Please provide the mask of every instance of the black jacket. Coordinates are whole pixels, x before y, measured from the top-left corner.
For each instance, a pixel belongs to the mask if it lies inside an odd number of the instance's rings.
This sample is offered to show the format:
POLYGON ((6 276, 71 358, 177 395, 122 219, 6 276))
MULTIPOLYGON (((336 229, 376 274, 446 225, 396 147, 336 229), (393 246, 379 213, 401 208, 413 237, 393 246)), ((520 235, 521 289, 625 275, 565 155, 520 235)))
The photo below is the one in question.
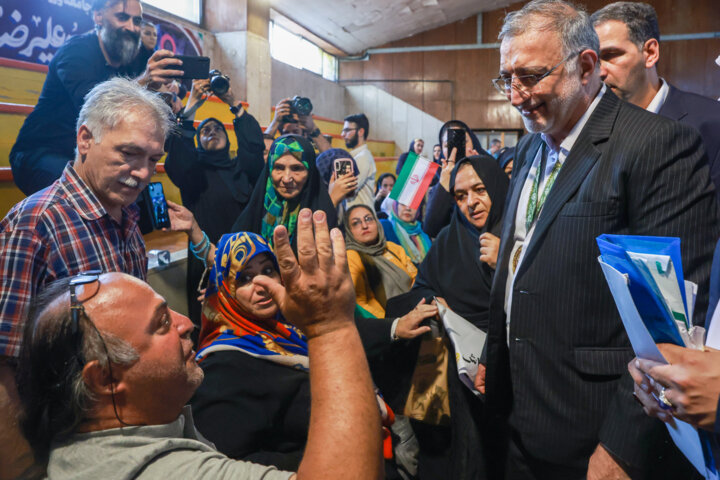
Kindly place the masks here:
MULTIPOLYGON (((542 142, 539 134, 529 135, 520 140, 503 226, 497 268, 491 293, 487 365, 487 406, 495 422, 508 417, 530 455, 553 464, 583 469, 599 442, 623 461, 642 470, 662 469, 675 459, 688 465, 670 440, 663 424, 646 416, 633 399, 627 364, 634 355, 599 264, 596 237, 604 233, 681 237, 684 277, 700 285, 694 318, 703 320, 708 302, 708 284, 713 247, 718 236, 717 208, 701 139, 694 129, 622 102, 608 89, 574 144, 545 203, 529 245, 515 277, 508 334, 506 329, 505 294, 518 200, 531 165, 542 142)), ((661 478, 691 478, 686 475, 661 478)))

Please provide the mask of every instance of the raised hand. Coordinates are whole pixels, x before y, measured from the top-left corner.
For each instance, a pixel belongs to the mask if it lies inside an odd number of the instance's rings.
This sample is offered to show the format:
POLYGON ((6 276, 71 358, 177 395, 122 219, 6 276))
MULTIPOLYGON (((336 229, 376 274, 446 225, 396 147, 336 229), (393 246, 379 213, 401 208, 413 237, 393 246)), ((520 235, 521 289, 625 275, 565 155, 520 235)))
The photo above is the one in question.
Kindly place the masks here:
POLYGON ((167 84, 175 78, 183 76, 183 70, 178 68, 183 64, 181 60, 174 57, 173 52, 163 49, 155 52, 148 60, 145 72, 137 79, 138 83, 151 89, 157 89, 163 84, 167 84))
POLYGON ((345 174, 338 179, 335 172, 333 172, 333 176, 329 185, 329 194, 334 205, 337 206, 340 202, 346 198, 353 196, 354 193, 358 185, 358 178, 351 173, 345 174))
POLYGON ((326 213, 320 210, 313 214, 310 209, 302 209, 299 214, 297 226, 297 257, 293 254, 285 226, 277 226, 274 232, 274 242, 282 283, 265 276, 256 276, 252 281, 266 289, 279 306, 286 319, 303 330, 309 340, 348 326, 354 326, 355 293, 348 267, 344 240, 338 228, 328 232, 326 213))
POLYGON ((446 191, 450 192, 450 187, 451 175, 453 170, 455 166, 456 157, 457 153, 457 148, 453 147, 451 151, 448 156, 448 159, 443 159, 441 165, 441 171, 439 183, 446 191))

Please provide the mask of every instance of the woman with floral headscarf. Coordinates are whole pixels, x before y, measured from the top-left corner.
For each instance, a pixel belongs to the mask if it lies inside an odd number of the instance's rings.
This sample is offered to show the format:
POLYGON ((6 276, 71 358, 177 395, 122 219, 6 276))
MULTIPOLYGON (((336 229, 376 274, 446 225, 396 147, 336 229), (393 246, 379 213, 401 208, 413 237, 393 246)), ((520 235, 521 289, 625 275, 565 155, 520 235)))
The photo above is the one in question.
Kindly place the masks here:
POLYGON ((283 225, 287 228, 291 243, 295 248, 296 242, 295 236, 298 212, 303 208, 309 208, 314 211, 322 210, 326 213, 329 228, 337 226, 337 213, 318 171, 314 149, 308 140, 299 135, 283 135, 275 140, 270 148, 266 167, 257 184, 247 205, 233 226, 232 231, 248 231, 258 233, 272 244, 272 232, 276 226, 283 225))
MULTIPOLYGON (((278 306, 266 290, 252 282, 255 276, 263 275, 280 280, 276 259, 266 240, 253 232, 225 234, 218 243, 203 310, 198 352, 196 358, 205 373, 204 381, 190 401, 197 429, 222 452, 230 457, 267 465, 274 465, 283 470, 296 470, 301 460, 307 439, 310 414, 310 393, 308 348, 306 337, 298 328, 284 320, 278 306)), ((378 396, 384 427, 390 427, 395 415, 378 396)), ((386 449, 391 449, 389 433, 385 429, 386 449)))
POLYGON ((308 354, 306 338, 299 329, 284 321, 277 305, 266 291, 251 281, 258 274, 280 279, 275 258, 267 242, 257 234, 246 232, 224 235, 218 243, 202 314, 202 321, 197 358, 205 374, 205 379, 191 401, 196 426, 203 435, 215 444, 219 451, 231 457, 291 470, 298 467, 306 441, 309 424, 310 393, 308 377, 308 354))

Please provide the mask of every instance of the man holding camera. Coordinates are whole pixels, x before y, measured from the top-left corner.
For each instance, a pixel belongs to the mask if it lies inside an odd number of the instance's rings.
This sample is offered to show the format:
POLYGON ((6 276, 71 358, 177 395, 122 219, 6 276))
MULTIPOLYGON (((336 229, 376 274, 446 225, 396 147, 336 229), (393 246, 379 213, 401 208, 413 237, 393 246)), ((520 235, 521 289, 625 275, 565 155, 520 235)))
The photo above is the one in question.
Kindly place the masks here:
POLYGON ((275 108, 275 113, 272 121, 265 131, 266 137, 274 137, 278 131, 281 135, 288 134, 293 134, 305 136, 313 141, 321 153, 331 148, 331 144, 322 134, 320 130, 315 124, 311 112, 313 107, 308 98, 296 96, 293 99, 285 98, 279 101, 275 108))
POLYGON ((85 96, 95 85, 116 76, 137 77, 138 84, 155 88, 182 74, 182 70, 168 70, 181 64, 181 60, 172 58, 172 53, 165 50, 156 51, 150 58, 140 53, 140 32, 142 20, 142 7, 139 0, 94 0, 92 8, 96 31, 74 37, 59 49, 51 62, 38 103, 23 124, 10 155, 10 162, 16 184, 27 196, 48 186, 60 176, 67 163, 73 159, 76 145, 75 134, 75 123, 85 96))

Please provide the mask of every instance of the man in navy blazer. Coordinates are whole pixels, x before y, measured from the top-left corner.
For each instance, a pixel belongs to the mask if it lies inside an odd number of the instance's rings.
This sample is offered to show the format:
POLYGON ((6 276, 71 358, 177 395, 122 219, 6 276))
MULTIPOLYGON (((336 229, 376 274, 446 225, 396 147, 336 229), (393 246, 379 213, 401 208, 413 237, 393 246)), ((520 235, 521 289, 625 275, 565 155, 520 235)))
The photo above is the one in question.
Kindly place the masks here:
POLYGON ((692 126, 700 132, 708 155, 711 177, 715 186, 717 198, 720 202, 720 115, 720 102, 712 99, 676 88, 658 75, 656 65, 660 58, 660 34, 655 9, 649 4, 637 2, 616 2, 597 11, 591 16, 600 41, 601 78, 620 98, 647 110, 692 126))
POLYGON ((603 233, 681 237, 684 277, 699 284, 695 318, 703 318, 707 305, 707 290, 713 247, 719 233, 716 203, 701 138, 695 129, 621 101, 600 79, 599 40, 588 15, 562 0, 534 0, 506 17, 500 36, 500 76, 492 82, 520 113, 530 134, 523 137, 517 147, 510 192, 507 200, 495 277, 491 293, 486 372, 476 383, 484 383, 489 424, 510 437, 505 478, 517 479, 694 478, 692 467, 672 443, 662 422, 646 417, 634 400, 627 365, 634 355, 598 261, 597 236, 603 233))

